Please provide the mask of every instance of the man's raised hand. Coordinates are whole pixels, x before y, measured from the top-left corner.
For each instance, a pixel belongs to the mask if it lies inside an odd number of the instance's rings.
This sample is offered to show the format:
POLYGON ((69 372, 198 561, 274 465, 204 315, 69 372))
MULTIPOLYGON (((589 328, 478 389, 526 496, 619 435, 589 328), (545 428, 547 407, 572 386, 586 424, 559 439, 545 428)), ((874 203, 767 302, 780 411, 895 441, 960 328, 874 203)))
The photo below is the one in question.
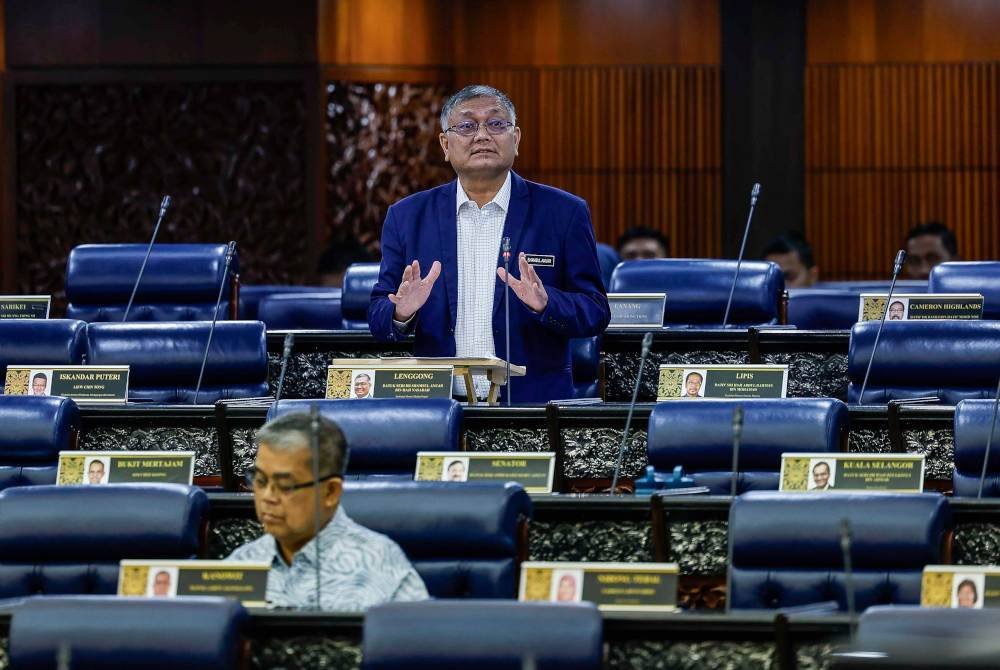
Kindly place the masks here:
POLYGON ((402 280, 396 292, 388 295, 389 300, 395 305, 393 318, 397 321, 405 322, 411 318, 425 303, 435 283, 441 272, 441 265, 439 261, 434 261, 429 271, 425 277, 421 278, 419 261, 415 260, 411 264, 406 266, 403 272, 402 280))
POLYGON ((544 286, 531 265, 527 263, 524 253, 520 253, 518 262, 521 278, 517 278, 512 275, 508 278, 503 267, 497 267, 497 273, 502 281, 507 281, 517 297, 528 307, 536 313, 544 312, 548 299, 544 286))

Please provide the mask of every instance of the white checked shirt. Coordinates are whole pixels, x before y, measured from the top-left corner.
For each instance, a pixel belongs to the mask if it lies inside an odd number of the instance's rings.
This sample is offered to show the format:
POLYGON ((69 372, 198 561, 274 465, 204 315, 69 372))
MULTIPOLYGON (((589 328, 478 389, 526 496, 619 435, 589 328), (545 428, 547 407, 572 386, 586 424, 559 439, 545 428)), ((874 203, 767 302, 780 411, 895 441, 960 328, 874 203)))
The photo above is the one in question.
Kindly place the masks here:
MULTIPOLYGON (((495 357, 492 316, 502 233, 510 201, 511 177, 509 170, 505 181, 493 199, 481 208, 468 197, 459 181, 456 189, 458 290, 457 313, 455 336, 457 357, 495 357)), ((474 379, 476 394, 485 399, 489 389, 489 383, 485 376, 477 375, 474 379)), ((466 396, 464 383, 456 376, 453 387, 456 395, 466 396)))

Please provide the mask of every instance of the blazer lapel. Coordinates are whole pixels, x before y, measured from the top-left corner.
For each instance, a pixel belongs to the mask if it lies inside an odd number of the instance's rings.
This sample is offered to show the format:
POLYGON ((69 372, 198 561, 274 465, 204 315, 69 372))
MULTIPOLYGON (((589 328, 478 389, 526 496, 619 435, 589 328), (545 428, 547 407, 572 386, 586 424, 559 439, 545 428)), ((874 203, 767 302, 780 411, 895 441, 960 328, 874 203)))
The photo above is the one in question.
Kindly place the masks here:
MULTIPOLYGON (((446 297, 449 307, 452 332, 456 326, 458 289, 457 280, 457 215, 455 207, 457 183, 457 179, 439 191, 435 204, 435 217, 439 223, 439 228, 442 270, 444 284, 446 291, 446 297)), ((430 268, 422 269, 425 273, 430 268)))
MULTIPOLYGON (((525 181, 511 170, 511 195, 503 231, 502 237, 509 237, 511 241, 511 250, 510 267, 513 274, 519 275, 517 268, 518 253, 522 250, 521 243, 530 203, 529 191, 525 181)), ((493 315, 496 319, 502 304, 502 299, 504 292, 504 284, 498 276, 494 293, 493 315)), ((512 296, 511 300, 516 300, 516 296, 512 296)))

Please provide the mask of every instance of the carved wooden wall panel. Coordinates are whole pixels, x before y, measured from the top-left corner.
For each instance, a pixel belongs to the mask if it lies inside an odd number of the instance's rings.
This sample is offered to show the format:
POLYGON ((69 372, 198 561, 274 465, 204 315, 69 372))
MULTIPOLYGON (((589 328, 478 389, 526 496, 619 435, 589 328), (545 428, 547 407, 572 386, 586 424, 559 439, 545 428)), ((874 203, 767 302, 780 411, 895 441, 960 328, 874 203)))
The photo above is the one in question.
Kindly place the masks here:
POLYGON ((303 280, 310 269, 301 262, 309 239, 306 217, 306 92, 299 81, 173 82, 132 84, 19 84, 15 90, 18 291, 62 294, 66 254, 77 244, 93 242, 147 242, 162 194, 170 194, 175 202, 160 232, 158 242, 216 242, 234 239, 239 243, 243 281, 250 283, 290 283, 303 280))

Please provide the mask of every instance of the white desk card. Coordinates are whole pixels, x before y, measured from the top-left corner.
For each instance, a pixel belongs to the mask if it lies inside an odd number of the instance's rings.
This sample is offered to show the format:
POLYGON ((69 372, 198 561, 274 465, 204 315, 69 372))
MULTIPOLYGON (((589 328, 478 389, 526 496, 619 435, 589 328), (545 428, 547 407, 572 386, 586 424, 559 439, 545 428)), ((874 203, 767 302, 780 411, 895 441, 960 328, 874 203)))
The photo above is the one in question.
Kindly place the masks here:
POLYGON ((65 451, 59 453, 56 485, 96 485, 130 483, 169 483, 191 485, 193 481, 195 452, 191 451, 65 451))
POLYGON ((390 366, 364 367, 365 359, 358 359, 352 367, 331 364, 328 368, 326 399, 409 398, 451 398, 454 367, 449 365, 390 366))
POLYGON ((604 611, 653 612, 676 612, 679 569, 677 563, 529 562, 522 563, 519 593, 519 601, 541 601, 574 603, 584 601, 592 602, 604 611))
POLYGON ((946 565, 929 565, 924 568, 922 578, 921 607, 956 608, 991 608, 1000 606, 1000 566, 946 565))
POLYGON ((12 395, 61 396, 72 398, 78 403, 126 403, 128 398, 128 388, 129 366, 55 366, 38 365, 34 366, 8 366, 3 394, 12 395))
POLYGON ((50 311, 51 296, 43 295, 28 295, 20 296, 0 295, 0 319, 48 319, 50 311))
POLYGON ((271 567, 268 562, 221 561, 205 560, 177 561, 150 560, 121 560, 117 594, 121 596, 142 597, 213 596, 238 598, 246 607, 266 607, 267 575, 271 567))
POLYGON ((414 480, 419 481, 448 481, 455 482, 478 481, 514 481, 520 483, 528 493, 552 493, 555 463, 555 452, 418 452, 414 480))
POLYGON ((784 453, 782 459, 778 490, 786 492, 859 491, 923 492, 925 461, 924 456, 916 454, 806 453, 784 453))
POLYGON ((787 393, 788 365, 763 364, 759 365, 714 365, 706 365, 681 367, 672 365, 660 365, 657 401, 682 398, 694 399, 701 398, 785 398, 787 393))
MULTIPOLYGON (((984 298, 981 294, 894 294, 888 308, 887 321, 946 319, 959 320, 974 320, 982 318, 984 298)), ((859 321, 880 320, 886 309, 887 294, 861 293, 859 304, 859 321)))
POLYGON ((608 328, 625 329, 629 328, 644 329, 658 329, 662 328, 665 309, 666 293, 612 293, 607 295, 611 311, 611 319, 608 328))

